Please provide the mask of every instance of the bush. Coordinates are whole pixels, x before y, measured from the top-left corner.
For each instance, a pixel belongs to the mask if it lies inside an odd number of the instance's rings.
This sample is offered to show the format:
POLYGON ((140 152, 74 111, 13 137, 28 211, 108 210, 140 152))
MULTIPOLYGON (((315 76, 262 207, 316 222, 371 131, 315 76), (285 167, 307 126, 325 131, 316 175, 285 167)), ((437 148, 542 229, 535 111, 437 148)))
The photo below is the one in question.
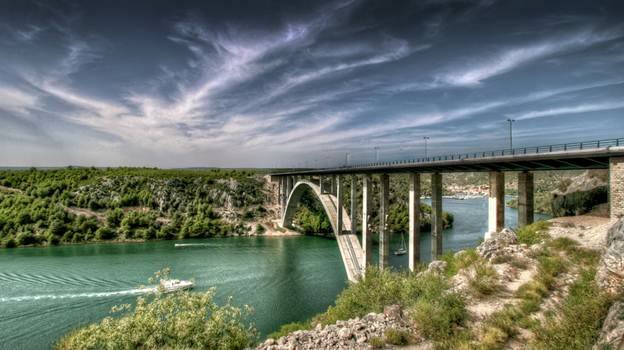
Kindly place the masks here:
POLYGON ((25 245, 37 244, 37 239, 34 234, 30 231, 25 231, 17 234, 16 239, 17 244, 22 246, 25 245))
POLYGON ((15 239, 11 236, 10 236, 5 240, 4 244, 6 248, 13 248, 17 247, 17 243, 15 239))
POLYGON ((228 304, 219 307, 214 301, 215 291, 212 289, 206 292, 194 293, 183 291, 166 294, 159 292, 151 296, 139 297, 133 310, 129 311, 129 305, 112 310, 127 310, 121 317, 107 317, 100 322, 74 331, 64 337, 55 345, 56 349, 180 349, 245 349, 253 344, 257 336, 256 330, 248 324, 247 319, 251 311, 247 307, 242 310, 228 304))
POLYGON ((266 231, 265 227, 261 224, 257 224, 256 227, 255 232, 260 235, 261 234, 265 233, 266 231))
POLYGON ((380 337, 373 337, 369 339, 369 345, 376 349, 383 348, 385 344, 384 340, 380 337))
POLYGON ((269 334, 267 338, 278 339, 289 334, 289 333, 300 330, 307 330, 312 328, 310 322, 293 322, 286 324, 282 325, 279 330, 269 334))
POLYGON ((417 301, 410 313, 422 331, 423 336, 438 342, 444 342, 449 340, 459 332, 459 327, 463 325, 468 315, 463 301, 461 297, 454 293, 442 293, 434 297, 422 298, 417 301))
POLYGON ((116 234, 116 231, 109 227, 105 226, 98 228, 95 233, 95 239, 100 240, 109 240, 115 238, 116 234))
POLYGON ((501 288, 498 275, 494 268, 482 260, 480 260, 473 264, 474 271, 474 275, 469 279, 468 283, 471 290, 476 296, 484 296, 493 294, 501 288))
POLYGON ((550 223, 545 221, 539 221, 532 224, 519 228, 516 234, 517 234, 518 242, 524 244, 531 245, 539 243, 544 240, 548 237, 547 233, 550 223))
POLYGON ((563 302, 547 320, 542 328, 536 330, 536 340, 533 346, 537 349, 590 349, 596 340, 610 304, 609 298, 600 290, 595 281, 595 271, 589 270, 582 273, 579 279, 571 287, 568 295, 563 302))
POLYGON ((407 331, 394 329, 389 327, 384 334, 385 342, 394 345, 407 345, 410 339, 410 335, 407 331))

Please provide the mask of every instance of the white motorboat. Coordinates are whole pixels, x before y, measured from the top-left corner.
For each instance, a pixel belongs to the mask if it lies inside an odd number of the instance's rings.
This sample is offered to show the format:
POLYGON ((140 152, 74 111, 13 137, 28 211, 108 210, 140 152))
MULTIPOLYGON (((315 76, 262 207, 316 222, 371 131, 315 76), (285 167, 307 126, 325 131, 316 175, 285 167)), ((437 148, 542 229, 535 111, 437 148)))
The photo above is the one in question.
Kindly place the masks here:
POLYGON ((171 280, 161 280, 160 283, 160 287, 165 290, 163 291, 166 293, 175 292, 175 291, 192 289, 194 287, 194 283, 190 281, 174 279, 169 279, 171 280))

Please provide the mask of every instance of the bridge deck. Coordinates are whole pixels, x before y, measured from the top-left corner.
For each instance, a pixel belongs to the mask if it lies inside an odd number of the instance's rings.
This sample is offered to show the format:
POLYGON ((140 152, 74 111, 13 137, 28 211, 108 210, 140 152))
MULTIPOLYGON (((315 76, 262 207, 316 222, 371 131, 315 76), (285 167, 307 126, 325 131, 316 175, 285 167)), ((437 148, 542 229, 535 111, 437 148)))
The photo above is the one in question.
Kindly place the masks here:
POLYGON ((458 155, 438 156, 424 159, 395 161, 332 168, 308 169, 272 174, 272 176, 297 175, 352 174, 394 173, 417 172, 473 172, 496 171, 538 171, 561 170, 604 169, 609 168, 609 157, 624 156, 624 139, 616 139, 616 141, 609 142, 605 141, 593 143, 594 147, 585 146, 581 143, 575 144, 576 148, 571 149, 567 147, 543 148, 547 146, 491 152, 480 152, 458 155))

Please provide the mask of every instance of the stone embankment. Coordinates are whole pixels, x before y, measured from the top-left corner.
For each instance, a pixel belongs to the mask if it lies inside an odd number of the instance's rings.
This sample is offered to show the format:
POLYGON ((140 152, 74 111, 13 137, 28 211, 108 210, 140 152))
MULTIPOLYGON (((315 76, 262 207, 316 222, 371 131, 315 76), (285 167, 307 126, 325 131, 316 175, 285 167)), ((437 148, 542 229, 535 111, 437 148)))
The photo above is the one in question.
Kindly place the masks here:
POLYGON ((374 338, 382 339, 387 329, 392 329, 400 331, 406 331, 413 334, 415 330, 410 325, 398 304, 384 308, 384 313, 371 313, 361 318, 357 318, 346 321, 339 321, 335 324, 324 326, 319 324, 312 330, 296 331, 276 340, 270 338, 256 348, 260 350, 294 350, 317 349, 321 350, 348 349, 369 349, 373 347, 368 343, 374 338))

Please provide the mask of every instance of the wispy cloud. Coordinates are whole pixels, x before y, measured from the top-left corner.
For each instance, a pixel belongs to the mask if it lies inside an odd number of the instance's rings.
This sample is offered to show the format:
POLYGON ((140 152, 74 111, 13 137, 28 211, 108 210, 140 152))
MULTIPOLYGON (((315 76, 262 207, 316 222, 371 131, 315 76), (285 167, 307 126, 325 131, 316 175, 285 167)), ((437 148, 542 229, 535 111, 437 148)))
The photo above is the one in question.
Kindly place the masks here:
POLYGON ((478 59, 473 58, 471 62, 464 63, 460 69, 452 68, 436 76, 435 81, 441 85, 462 86, 475 86, 492 77, 500 75, 537 60, 556 54, 582 49, 600 43, 622 37, 624 33, 622 26, 605 31, 589 29, 570 35, 554 38, 549 40, 523 46, 509 48, 493 54, 479 55, 478 59))
POLYGON ((510 114, 510 116, 518 120, 530 119, 565 115, 612 110, 620 109, 624 108, 624 101, 616 100, 618 101, 606 101, 594 103, 578 104, 579 105, 560 107, 541 110, 537 110, 515 114, 510 114))

